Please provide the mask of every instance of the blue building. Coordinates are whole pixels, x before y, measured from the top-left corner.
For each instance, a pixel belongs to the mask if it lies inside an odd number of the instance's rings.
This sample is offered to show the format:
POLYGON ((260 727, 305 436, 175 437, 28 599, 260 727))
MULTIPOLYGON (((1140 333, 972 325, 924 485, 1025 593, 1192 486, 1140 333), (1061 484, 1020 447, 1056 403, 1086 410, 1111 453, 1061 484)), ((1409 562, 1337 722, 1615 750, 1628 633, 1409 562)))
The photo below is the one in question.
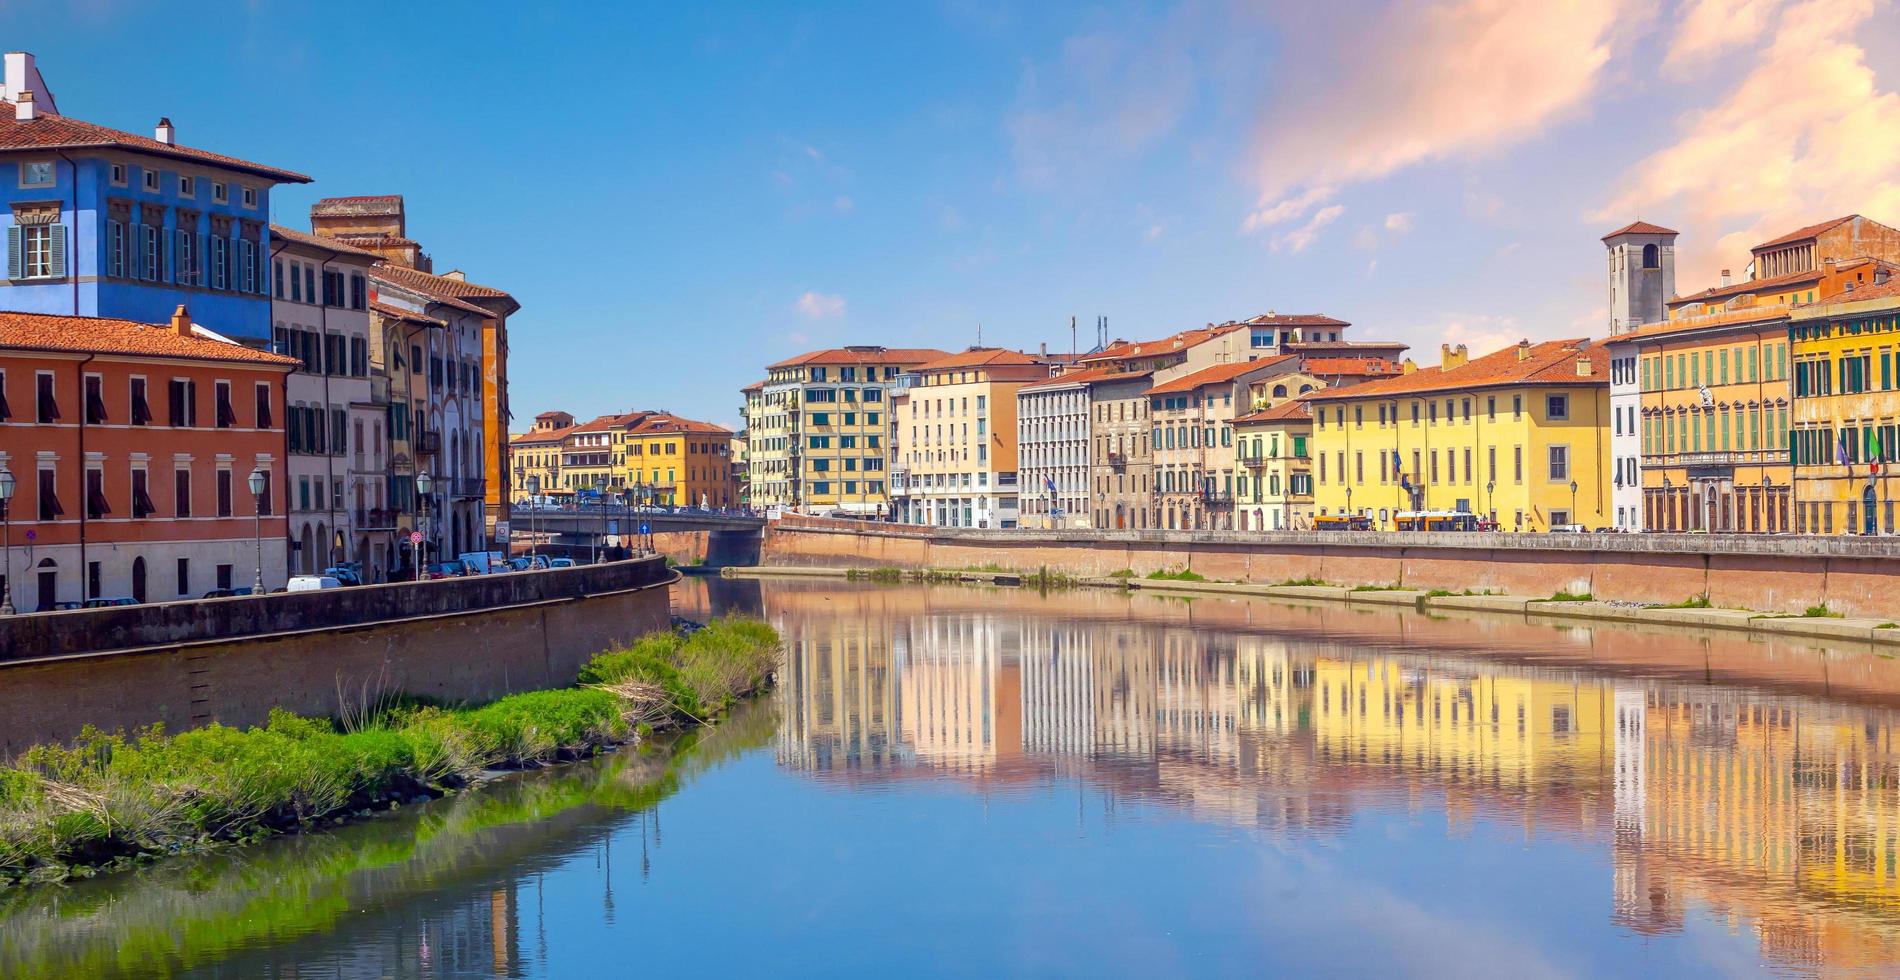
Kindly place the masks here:
POLYGON ((0 283, 0 310, 122 318, 151 323, 167 321, 178 304, 187 306, 194 322, 230 338, 263 344, 271 339, 269 193, 277 183, 309 183, 308 176, 178 144, 170 119, 161 119, 150 138, 62 116, 30 53, 6 53, 0 95, 0 220, 7 242, 5 277, 0 283))

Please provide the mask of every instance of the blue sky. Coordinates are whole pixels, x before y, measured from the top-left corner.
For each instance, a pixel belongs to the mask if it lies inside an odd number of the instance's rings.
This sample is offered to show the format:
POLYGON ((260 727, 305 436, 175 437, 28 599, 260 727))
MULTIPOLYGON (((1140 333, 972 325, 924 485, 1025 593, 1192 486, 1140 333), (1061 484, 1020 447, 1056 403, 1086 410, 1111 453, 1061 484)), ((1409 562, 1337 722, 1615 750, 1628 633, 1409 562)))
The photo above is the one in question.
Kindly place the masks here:
POLYGON ((646 406, 737 425, 738 387, 761 376, 763 363, 815 347, 857 342, 960 348, 974 342, 1066 350, 1072 314, 1087 346, 1096 315, 1129 339, 1265 312, 1324 312, 1354 322, 1357 337, 1403 339, 1426 364, 1445 340, 1474 346, 1604 332, 1601 233, 1638 215, 1682 230, 1679 285, 1687 292, 1744 263, 1747 245, 1798 225, 1855 211, 1900 224, 1900 17, 1886 0, 1694 0, 1658 7, 1633 0, 1126 4, 867 3, 654 5, 469 5, 453 17, 430 5, 248 3, 206 7, 85 0, 51 9, 0 8, 0 47, 34 51, 66 114, 140 132, 170 115, 182 142, 311 173, 317 182, 276 194, 274 220, 302 227, 317 196, 401 192, 408 200, 411 233, 447 268, 513 291, 525 307, 511 324, 515 424, 555 406, 582 416, 646 406))

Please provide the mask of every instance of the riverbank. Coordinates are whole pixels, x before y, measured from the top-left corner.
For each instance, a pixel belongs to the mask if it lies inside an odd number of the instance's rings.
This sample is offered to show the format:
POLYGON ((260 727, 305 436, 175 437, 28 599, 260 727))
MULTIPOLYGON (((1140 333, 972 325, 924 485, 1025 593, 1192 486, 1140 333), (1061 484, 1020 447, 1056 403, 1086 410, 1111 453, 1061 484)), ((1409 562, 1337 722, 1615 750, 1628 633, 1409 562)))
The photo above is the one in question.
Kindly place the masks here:
POLYGON ((266 724, 244 729, 214 724, 172 735, 156 724, 127 735, 88 728, 72 745, 36 745, 0 769, 0 882, 57 879, 223 844, 308 830, 478 785, 487 770, 529 768, 586 757, 658 730, 710 724, 734 703, 770 684, 780 653, 779 637, 767 624, 726 618, 690 633, 655 633, 588 661, 578 687, 513 694, 479 706, 438 706, 395 693, 349 708, 335 721, 274 711, 266 724))
POLYGON ((1100 577, 1067 577, 1042 568, 1019 573, 992 565, 985 567, 907 569, 816 566, 761 566, 723 570, 727 577, 789 577, 881 582, 960 582, 1023 587, 1076 587, 1139 590, 1170 594, 1238 596, 1408 607, 1421 612, 1446 615, 1474 611, 1515 614, 1531 618, 1653 624, 1900 646, 1900 624, 1885 619, 1845 617, 1823 606, 1790 612, 1716 608, 1700 597, 1673 604, 1598 601, 1593 595, 1557 593, 1547 596, 1508 595, 1501 592, 1426 590, 1374 585, 1347 586, 1309 579, 1270 584, 1215 581, 1186 570, 1152 572, 1141 577, 1128 570, 1100 577))

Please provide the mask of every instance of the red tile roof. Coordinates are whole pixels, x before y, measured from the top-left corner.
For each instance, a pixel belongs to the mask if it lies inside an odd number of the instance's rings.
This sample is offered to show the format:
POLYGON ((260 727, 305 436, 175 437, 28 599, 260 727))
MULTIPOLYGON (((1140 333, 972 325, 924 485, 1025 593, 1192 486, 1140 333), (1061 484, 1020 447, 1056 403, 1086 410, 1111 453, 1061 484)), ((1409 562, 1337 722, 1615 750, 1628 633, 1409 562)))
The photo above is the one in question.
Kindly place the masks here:
POLYGON ((950 354, 917 366, 919 371, 927 371, 979 366, 1011 366, 1046 365, 1048 361, 1022 352, 998 348, 974 348, 958 353, 950 354))
POLYGON ((1638 220, 1601 236, 1603 240, 1625 234, 1664 235, 1676 235, 1680 233, 1675 230, 1644 221, 1638 220))
POLYGON ((944 357, 948 352, 935 349, 918 349, 871 347, 844 347, 812 351, 769 364, 767 369, 806 365, 845 365, 868 364, 913 365, 944 357))
POLYGON ((0 312, 0 350, 106 354, 184 360, 251 363, 258 366, 291 368, 299 363, 296 359, 254 349, 232 342, 202 336, 182 337, 168 323, 155 325, 120 319, 12 312, 0 312))
POLYGON ((1151 378, 1152 372, 1134 372, 1124 371, 1112 366, 1073 371, 1024 385, 1017 390, 1024 391, 1046 388, 1055 388, 1069 385, 1151 378))
POLYGON ((650 413, 629 431, 636 435, 655 435, 671 433, 693 433, 732 436, 732 431, 716 424, 681 417, 667 413, 650 413))
POLYGON ((374 261, 382 261, 382 256, 350 245, 340 240, 319 236, 283 226, 272 224, 270 230, 272 237, 297 245, 324 250, 340 255, 365 258, 374 261))
POLYGON ((766 383, 765 380, 757 381, 745 386, 740 389, 740 393, 748 393, 762 390, 766 383))
POLYGON ((1303 398, 1285 401, 1272 407, 1234 419, 1232 424, 1311 420, 1310 404, 1303 398))
POLYGON ((1887 282, 1880 284, 1860 284, 1850 291, 1836 293, 1813 304, 1804 304, 1802 308, 1807 309, 1818 307, 1900 297, 1900 275, 1890 275, 1887 282))
POLYGON ((1268 358, 1219 364, 1152 387, 1146 392, 1151 395, 1190 391, 1209 385, 1230 382, 1248 373, 1285 362, 1296 360, 1295 355, 1285 354, 1268 358))
POLYGON ((368 304, 370 310, 381 315, 386 318, 432 326, 443 327, 447 325, 445 321, 422 314, 379 302, 373 302, 368 304))
POLYGON ((647 413, 635 412, 631 413, 610 414, 599 416, 587 422, 574 426, 571 431, 578 433, 584 432, 589 433, 606 431, 631 425, 641 419, 647 413))
POLYGON ((1717 328, 1745 328, 1787 319, 1791 310, 1789 303, 1761 306, 1755 306, 1706 315, 1673 317, 1665 321, 1646 325, 1605 339, 1601 342, 1606 345, 1618 344, 1717 328))
POLYGON ((1547 385, 1608 385, 1607 364, 1594 363, 1591 375, 1581 377, 1577 372, 1578 360, 1593 358, 1594 346, 1586 339, 1566 339, 1527 345, 1520 358, 1521 346, 1513 345, 1450 370, 1427 366, 1406 374, 1366 382, 1358 385, 1315 392, 1306 397, 1315 400, 1355 399, 1504 386, 1547 385))
POLYGON ((1279 314, 1271 312, 1241 321, 1246 325, 1299 326, 1329 326, 1346 327, 1352 325, 1348 322, 1320 314, 1279 314))
POLYGON ((465 300, 476 299, 511 299, 510 294, 503 290, 474 283, 460 277, 459 273, 452 275, 438 275, 391 264, 378 270, 393 282, 436 295, 465 300))
POLYGON ((373 233, 339 233, 331 237, 334 241, 344 242, 364 248, 398 248, 407 247, 420 248, 419 243, 410 239, 397 236, 373 233))
POLYGON ((1752 247, 1750 252, 1753 252, 1814 238, 1820 234, 1842 224, 1860 217, 1859 215, 1849 215, 1828 220, 1804 227, 1752 247))
POLYGON ((0 150, 49 150, 112 147, 148 154, 227 168, 287 183, 309 183, 312 179, 306 175, 186 146, 162 143, 153 138, 113 129, 65 116, 40 111, 36 119, 28 121, 16 120, 14 103, 0 100, 0 150))
POLYGON ((1086 363, 1154 356, 1184 350, 1243 329, 1242 325, 1230 323, 1186 330, 1154 341, 1136 342, 1117 340, 1100 351, 1079 357, 1080 362, 1086 363))
POLYGON ((404 275, 413 271, 385 264, 371 269, 370 276, 371 280, 421 295, 428 301, 487 318, 497 317, 496 312, 430 288, 427 280, 434 278, 423 274, 404 275))
POLYGON ((1761 279, 1734 282, 1727 286, 1711 287, 1700 292, 1671 299, 1669 305, 1729 298, 1746 294, 1758 294, 1817 282, 1824 276, 1821 270, 1815 269, 1761 279))
POLYGON ((511 437, 510 442, 511 446, 548 443, 560 443, 578 426, 565 426, 565 427, 534 429, 511 437))
POLYGON ((1337 377, 1343 376, 1374 377, 1396 375, 1402 370, 1399 364, 1391 359, 1368 357, 1330 357, 1326 358, 1306 358, 1301 370, 1310 375, 1337 377))

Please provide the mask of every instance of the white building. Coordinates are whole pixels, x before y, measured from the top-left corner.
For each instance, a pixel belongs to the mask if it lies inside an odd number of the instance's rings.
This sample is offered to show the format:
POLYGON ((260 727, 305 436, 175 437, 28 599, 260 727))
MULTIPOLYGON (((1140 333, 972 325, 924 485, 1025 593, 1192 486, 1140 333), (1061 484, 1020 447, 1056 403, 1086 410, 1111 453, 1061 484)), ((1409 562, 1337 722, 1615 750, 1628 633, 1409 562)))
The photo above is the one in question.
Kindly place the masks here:
POLYGON ((1643 509, 1640 387, 1635 344, 1617 344, 1618 336, 1668 319, 1667 302, 1675 296, 1674 250, 1677 231, 1637 220, 1602 237, 1606 252, 1611 364, 1610 398, 1612 414, 1611 464, 1612 506, 1616 528, 1632 531, 1643 530, 1643 509))
POLYGON ((1017 394, 1020 506, 1019 526, 1026 528, 1087 528, 1091 525, 1089 501, 1091 381, 1109 373, 1106 369, 1075 372, 1020 387, 1017 394))
POLYGON ((288 475, 289 571, 293 574, 313 573, 343 561, 361 561, 367 581, 381 581, 389 566, 386 536, 372 531, 394 525, 385 516, 383 413, 372 401, 370 359, 369 274, 378 257, 369 252, 282 226, 273 226, 272 309, 274 351, 298 358, 303 366, 286 380, 286 434, 288 475))

